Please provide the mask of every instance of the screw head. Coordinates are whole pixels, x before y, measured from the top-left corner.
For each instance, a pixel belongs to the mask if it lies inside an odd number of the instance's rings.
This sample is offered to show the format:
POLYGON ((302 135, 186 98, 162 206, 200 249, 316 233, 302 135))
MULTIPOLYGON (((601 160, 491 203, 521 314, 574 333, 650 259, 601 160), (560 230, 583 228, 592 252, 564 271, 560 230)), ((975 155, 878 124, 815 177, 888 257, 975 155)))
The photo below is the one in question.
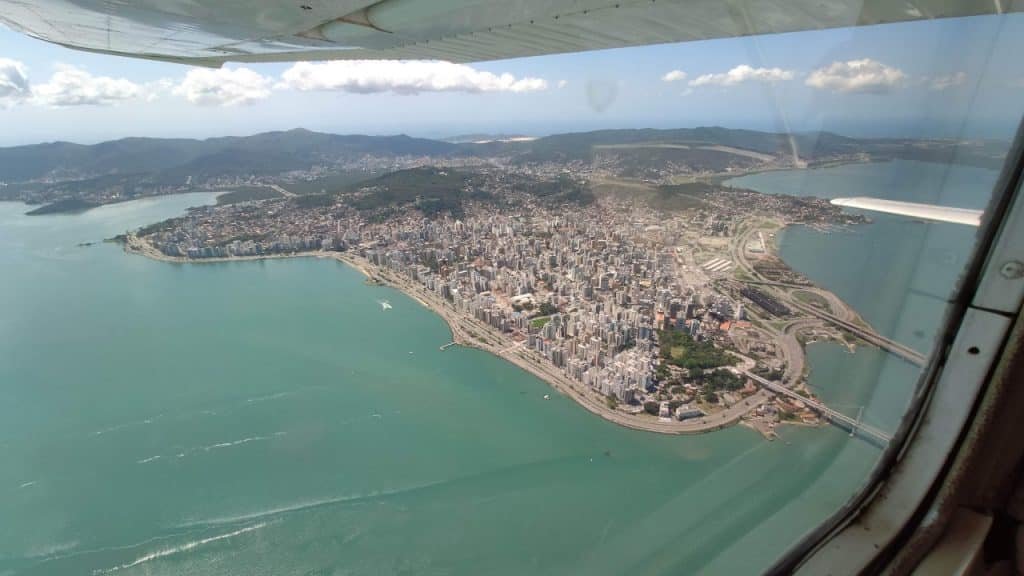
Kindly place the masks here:
POLYGON ((1024 276, 1024 263, 1015 260, 1011 260, 1003 264, 1000 269, 1000 274, 1007 279, 1018 279, 1024 276))

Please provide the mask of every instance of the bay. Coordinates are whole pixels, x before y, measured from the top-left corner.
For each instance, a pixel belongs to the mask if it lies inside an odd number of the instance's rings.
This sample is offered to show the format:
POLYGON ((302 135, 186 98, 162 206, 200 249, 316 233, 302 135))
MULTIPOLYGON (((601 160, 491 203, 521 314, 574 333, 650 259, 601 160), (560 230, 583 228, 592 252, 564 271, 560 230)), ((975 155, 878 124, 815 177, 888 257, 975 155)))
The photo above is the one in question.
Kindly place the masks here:
POLYGON ((364 285, 361 274, 334 261, 311 258, 213 264, 169 264, 126 254, 114 243, 78 246, 180 213, 189 205, 212 202, 212 195, 188 195, 108 206, 77 215, 24 217, 25 205, 0 203, 0 481, 0 574, 606 574, 751 573, 764 569, 789 545, 835 510, 861 485, 879 450, 836 429, 786 428, 775 443, 739 427, 703 436, 671 437, 627 430, 595 417, 556 393, 534 376, 481 351, 456 347, 438 351, 451 336, 442 319, 394 290, 364 285))
MULTIPOLYGON (((977 229, 969 226, 920 220, 875 212, 850 210, 867 216, 871 223, 824 231, 801 225, 786 226, 775 238, 780 258, 817 285, 835 293, 859 313, 879 333, 929 355, 945 319, 946 310, 973 251, 977 229)), ((860 196, 977 209, 985 209, 998 176, 997 171, 959 165, 896 160, 882 163, 851 164, 818 169, 765 172, 727 180, 726 185, 752 189, 763 193, 832 198, 860 196)), ((920 368, 872 347, 860 346, 853 355, 835 343, 815 343, 807 349, 812 388, 831 406, 855 417, 863 409, 864 422, 895 431, 921 375, 920 368)))

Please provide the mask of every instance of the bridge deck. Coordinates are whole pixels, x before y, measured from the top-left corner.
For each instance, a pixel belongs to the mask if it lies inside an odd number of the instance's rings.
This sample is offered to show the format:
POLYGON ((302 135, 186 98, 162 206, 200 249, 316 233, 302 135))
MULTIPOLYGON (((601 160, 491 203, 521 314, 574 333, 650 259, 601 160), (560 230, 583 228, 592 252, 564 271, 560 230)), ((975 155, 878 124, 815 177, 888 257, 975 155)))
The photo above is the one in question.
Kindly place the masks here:
POLYGON ((888 443, 892 438, 891 434, 869 425, 863 423, 828 407, 822 403, 798 393, 776 382, 771 381, 746 371, 740 371, 746 376, 752 379, 771 391, 800 401, 833 423, 837 422, 846 425, 853 433, 862 432, 884 443, 888 443))

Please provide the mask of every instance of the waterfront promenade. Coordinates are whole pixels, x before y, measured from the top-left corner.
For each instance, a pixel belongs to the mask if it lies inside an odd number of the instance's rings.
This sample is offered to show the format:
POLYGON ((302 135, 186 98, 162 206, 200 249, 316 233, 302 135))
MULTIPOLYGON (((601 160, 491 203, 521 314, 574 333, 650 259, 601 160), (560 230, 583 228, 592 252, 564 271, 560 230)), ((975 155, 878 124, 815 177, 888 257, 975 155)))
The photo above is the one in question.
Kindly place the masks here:
POLYGON ((161 261, 180 263, 203 263, 228 262, 269 258, 308 257, 332 258, 356 269, 368 278, 397 289, 437 314, 447 323, 452 333, 452 341, 461 345, 481 349, 512 363, 546 382, 557 391, 573 400, 590 412, 618 425, 641 431, 675 435, 708 433, 736 424, 747 414, 772 398, 771 393, 763 389, 725 409, 702 417, 681 421, 659 418, 646 414, 631 414, 608 407, 604 397, 579 382, 572 381, 556 367, 537 354, 476 319, 455 310, 453 306, 414 281, 382 268, 352 253, 314 251, 262 256, 211 258, 199 260, 165 255, 142 238, 130 233, 125 240, 125 251, 161 261))
POLYGON ((546 382, 559 392, 575 401, 589 411, 614 423, 633 429, 666 434, 698 434, 714 431, 736 424, 746 414, 769 399, 769 393, 762 390, 721 411, 698 418, 681 421, 662 419, 647 415, 634 415, 610 408, 601 395, 568 378, 556 367, 532 351, 521 346, 482 322, 454 309, 452 305, 413 281, 378 267, 364 259, 349 253, 333 253, 332 257, 352 266, 367 276, 401 291, 436 313, 446 321, 452 332, 454 343, 487 351, 516 365, 546 382))

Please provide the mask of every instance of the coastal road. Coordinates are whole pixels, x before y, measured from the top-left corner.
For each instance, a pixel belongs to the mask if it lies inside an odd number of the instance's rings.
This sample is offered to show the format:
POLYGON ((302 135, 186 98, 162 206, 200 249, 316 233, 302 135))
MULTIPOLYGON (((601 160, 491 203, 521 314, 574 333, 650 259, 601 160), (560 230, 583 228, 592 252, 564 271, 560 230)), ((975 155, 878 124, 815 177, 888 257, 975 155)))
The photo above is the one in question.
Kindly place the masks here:
MULTIPOLYGON (((837 297, 818 288, 815 292, 827 299, 832 312, 826 312, 801 302, 784 289, 797 286, 783 283, 773 282, 760 275, 746 259, 745 246, 757 229, 753 228, 745 231, 735 239, 730 248, 733 257, 741 269, 752 278, 741 282, 766 286, 771 295, 794 309, 832 324, 855 334, 864 340, 919 366, 923 366, 927 359, 924 355, 900 343, 880 335, 865 323, 861 325, 856 314, 837 297)), ((798 288, 806 290, 810 287, 801 286, 798 288)))
POLYGON ((863 327, 799 302, 794 299, 790 299, 789 304, 806 313, 818 317, 855 334, 866 341, 875 345, 918 366, 924 366, 927 360, 926 356, 911 348, 863 327))
POLYGON ((696 434, 709 432, 735 424, 745 415, 770 398, 770 393, 761 390, 722 411, 699 418, 682 421, 669 420, 665 421, 647 416, 634 415, 609 408, 603 396, 568 378, 558 368, 536 353, 512 342, 489 326, 472 317, 459 312, 449 303, 412 280, 377 266, 362 258, 349 253, 336 253, 334 257, 356 268, 369 276, 380 280, 412 297, 442 317, 449 325, 455 342, 489 352, 511 362, 545 381, 562 394, 569 397, 589 411, 607 420, 632 429, 667 434, 696 434))
POLYGON ((801 319, 788 322, 783 327, 780 338, 783 354, 786 359, 786 368, 783 380, 786 386, 791 387, 795 386, 803 376, 805 353, 795 334, 799 329, 814 327, 820 325, 820 321, 812 319, 801 319))
POLYGON ((664 421, 651 417, 628 414, 608 407, 603 396, 568 378, 552 364, 524 347, 521 342, 513 342, 476 319, 458 312, 451 304, 414 282, 382 269, 362 258, 346 253, 314 251, 305 253, 243 257, 214 258, 198 260, 164 255, 142 238, 129 233, 125 246, 126 251, 162 261, 198 263, 296 257, 327 257, 336 259, 356 269, 369 278, 376 279, 403 292, 443 318, 451 329, 454 341, 465 346, 478 348, 509 361, 545 381, 557 391, 569 397, 589 411, 607 420, 632 429, 665 434, 697 434, 710 432, 735 424, 746 414, 770 399, 770 395, 764 391, 759 391, 725 410, 704 417, 683 421, 664 421))

